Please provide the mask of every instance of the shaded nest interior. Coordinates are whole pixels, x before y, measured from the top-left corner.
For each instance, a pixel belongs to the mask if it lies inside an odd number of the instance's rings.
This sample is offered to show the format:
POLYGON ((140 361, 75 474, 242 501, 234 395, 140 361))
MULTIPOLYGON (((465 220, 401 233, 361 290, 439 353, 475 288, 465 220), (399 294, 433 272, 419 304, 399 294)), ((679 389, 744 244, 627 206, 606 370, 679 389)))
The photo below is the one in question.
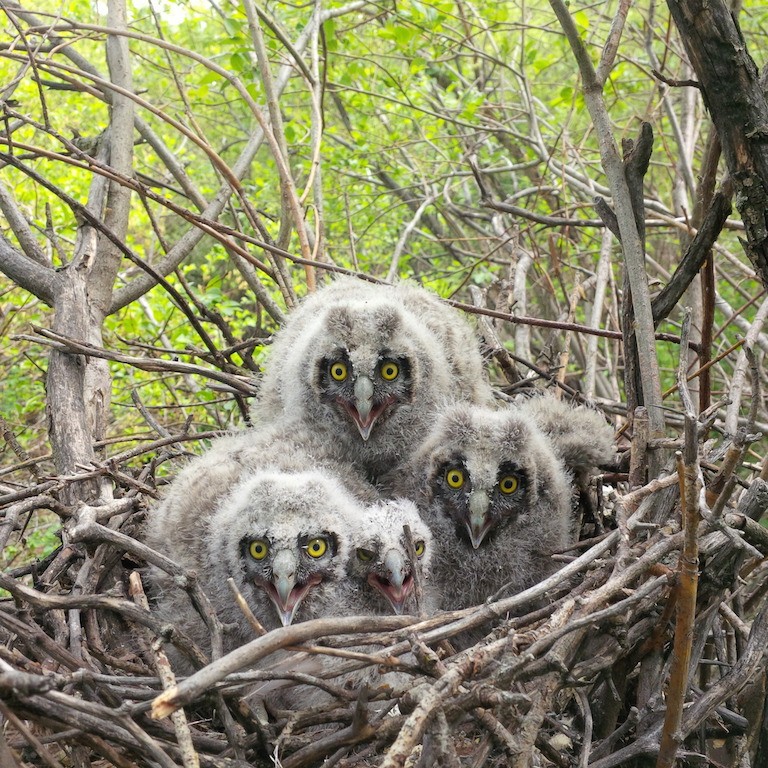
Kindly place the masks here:
MULTIPOLYGON (((152 555, 138 540, 145 514, 156 495, 154 473, 159 463, 183 450, 181 443, 169 439, 114 459, 78 477, 53 477, 2 485, 0 542, 22 549, 32 519, 44 513, 60 523, 61 545, 40 561, 12 564, 0 577, 0 715, 3 719, 0 765, 325 766, 641 765, 675 754, 687 765, 768 765, 765 653, 768 648, 768 530, 759 523, 768 505, 767 472, 744 461, 750 437, 741 434, 714 449, 691 438, 646 445, 634 439, 623 470, 592 478, 579 545, 557 556, 562 568, 540 585, 471 609, 426 617, 394 616, 322 619, 274 630, 206 665, 186 679, 174 679, 165 651, 168 640, 185 645, 185 639, 151 613, 143 587, 143 570, 152 555), (315 685, 329 693, 328 704, 304 710, 282 710, 252 692, 262 685, 315 685), (73 483, 105 479, 118 490, 103 506, 62 503, 73 483), (334 676, 366 666, 397 673, 393 683, 353 686, 334 676), (627 481, 653 450, 668 458, 659 476, 632 486, 627 481), (267 656, 280 648, 296 661, 271 668, 267 656), (470 631, 482 639, 463 651, 454 640, 470 631)), ((195 574, 178 572, 177 578, 194 596, 195 574)), ((15 466, 16 478, 30 467, 15 466)))

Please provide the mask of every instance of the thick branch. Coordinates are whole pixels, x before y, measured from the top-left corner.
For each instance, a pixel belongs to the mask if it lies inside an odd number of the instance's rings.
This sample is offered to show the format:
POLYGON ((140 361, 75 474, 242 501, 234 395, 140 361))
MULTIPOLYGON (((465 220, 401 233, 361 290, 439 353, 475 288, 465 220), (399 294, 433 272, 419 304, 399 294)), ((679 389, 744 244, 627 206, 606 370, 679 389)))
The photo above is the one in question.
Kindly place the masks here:
POLYGON ((59 279, 56 273, 51 269, 45 267, 16 250, 8 240, 0 232, 0 270, 11 280, 47 304, 51 306, 58 291, 59 279))
POLYGON ((747 254, 764 285, 768 286, 768 130, 768 102, 760 83, 758 70, 748 51, 736 18, 724 0, 668 0, 668 5, 700 84, 706 104, 721 141, 723 154, 734 183, 735 202, 746 228, 747 238, 747 254))
POLYGON ((698 273, 717 239, 731 211, 730 197, 719 191, 713 199, 704 221, 686 251, 672 277, 664 288, 654 299, 652 303, 653 318, 656 326, 666 318, 682 297, 685 291, 698 273))

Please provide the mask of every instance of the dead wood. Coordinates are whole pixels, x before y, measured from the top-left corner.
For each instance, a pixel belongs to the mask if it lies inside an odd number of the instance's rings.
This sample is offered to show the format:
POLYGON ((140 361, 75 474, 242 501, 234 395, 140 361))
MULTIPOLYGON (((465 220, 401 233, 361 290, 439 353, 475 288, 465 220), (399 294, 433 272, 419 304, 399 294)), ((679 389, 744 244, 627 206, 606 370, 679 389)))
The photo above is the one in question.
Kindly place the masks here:
MULTIPOLYGON (((122 493, 106 506, 52 504, 50 479, 2 497, 3 541, 13 541, 36 503, 61 517, 66 542, 44 566, 2 574, 0 680, 7 755, 32 764, 63 765, 73 751, 92 764, 185 766, 264 765, 316 766, 324 761, 343 766, 468 765, 626 765, 642 756, 700 754, 722 740, 758 748, 761 724, 738 704, 758 677, 768 644, 767 534, 757 521, 765 510, 768 484, 758 477, 732 482, 744 454, 744 434, 734 439, 734 448, 709 455, 699 443, 695 420, 688 425, 682 467, 636 488, 610 486, 603 488, 603 533, 548 580, 518 595, 504 596, 473 609, 424 617, 370 617, 316 620, 270 632, 208 664, 176 630, 157 621, 143 598, 140 570, 148 561, 172 569, 195 590, 195 579, 135 539, 145 504, 132 483, 117 481, 122 493), (296 684, 317 684, 336 697, 333 705, 303 712, 276 712, 249 694, 255 685, 296 684), (334 675, 372 663, 402 670, 409 684, 358 691, 334 682, 334 675), (169 641, 198 656, 199 672, 174 682, 163 648, 169 641), (455 653, 451 639, 493 620, 493 630, 474 647, 455 653), (272 669, 263 659, 277 649, 289 649, 295 664, 272 669), (673 646, 675 614, 687 651, 673 646), (704 498, 722 513, 697 516, 704 498), (674 692, 679 710, 673 721, 664 720, 674 692), (690 600, 685 627, 680 628, 684 596, 690 600), (686 526, 681 529, 680 493, 685 500, 686 526), (698 581, 698 591, 684 585, 691 576, 698 581), (697 475, 708 493, 696 491, 697 475)), ((204 616, 208 610, 201 594, 196 604, 204 616)), ((123 466, 119 478, 137 471, 123 466)), ((58 488, 75 479, 58 478, 58 488)))

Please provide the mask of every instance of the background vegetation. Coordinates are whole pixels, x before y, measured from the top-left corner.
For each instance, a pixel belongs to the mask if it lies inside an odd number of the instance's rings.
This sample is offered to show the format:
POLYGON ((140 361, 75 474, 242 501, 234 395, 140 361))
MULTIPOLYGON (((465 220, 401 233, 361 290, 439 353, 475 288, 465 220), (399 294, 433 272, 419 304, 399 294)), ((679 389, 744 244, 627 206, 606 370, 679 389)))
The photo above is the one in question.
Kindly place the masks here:
MULTIPOLYGON (((69 547, 82 548, 70 535, 81 509, 132 502, 136 521, 181 449, 200 450, 214 433, 246 423, 270 336, 297 301, 335 270, 384 281, 413 278, 475 315, 501 397, 512 397, 531 384, 559 386, 568 396, 597 404, 614 420, 623 452, 634 437, 635 407, 646 406, 650 439, 612 477, 638 487, 657 479, 672 446, 679 448, 685 416, 700 416, 707 466, 715 473, 735 439, 739 457, 718 480, 746 484, 766 476, 765 352, 766 274, 755 255, 755 222, 744 215, 743 174, 735 173, 726 139, 723 154, 686 48, 692 28, 676 27, 665 4, 619 0, 588 6, 540 2, 439 2, 210 3, 38 2, 31 8, 5 0, 0 58, 0 213, 0 412, 4 441, 0 447, 3 569, 21 584, 46 572, 69 547), (675 271, 686 292, 660 303, 675 271), (680 401, 680 357, 693 402, 680 401), (708 236, 693 240, 710 213, 716 219, 708 236), (694 265, 677 270, 694 242, 694 265)), ((768 9, 749 4, 734 10, 757 70, 768 48, 768 9)), ((757 120, 740 131, 758 143, 765 124, 757 120)))

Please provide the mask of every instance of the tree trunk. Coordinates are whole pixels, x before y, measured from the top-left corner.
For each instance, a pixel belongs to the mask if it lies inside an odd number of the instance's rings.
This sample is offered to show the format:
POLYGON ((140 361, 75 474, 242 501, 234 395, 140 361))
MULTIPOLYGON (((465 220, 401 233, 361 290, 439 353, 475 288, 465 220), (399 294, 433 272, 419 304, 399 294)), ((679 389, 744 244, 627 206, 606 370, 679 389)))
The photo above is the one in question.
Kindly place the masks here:
MULTIPOLYGON (((88 466, 95 458, 94 444, 104 437, 109 416, 111 396, 111 377, 107 361, 53 350, 50 357, 47 378, 47 408, 49 432, 56 467, 59 474, 72 475, 83 465, 88 466)), ((54 332, 102 347, 102 326, 111 304, 112 292, 122 255, 114 243, 87 222, 80 225, 73 260, 61 274, 60 289, 54 300, 54 332)), ((109 128, 101 138, 96 158, 122 175, 129 176, 132 172, 134 107, 132 100, 115 91, 112 95, 109 128)), ((95 174, 89 194, 87 209, 105 223, 104 227, 119 239, 124 239, 127 232, 130 204, 130 191, 115 182, 95 174)), ((107 41, 107 60, 112 81, 122 89, 130 90, 132 85, 127 39, 113 34, 107 41)), ((92 502, 111 498, 111 487, 89 480, 67 488, 63 501, 71 504, 80 499, 92 502)), ((124 0, 111 0, 108 9, 109 26, 116 29, 126 28, 127 23, 124 0)))
POLYGON ((734 183, 735 203, 745 225, 747 237, 746 252, 764 285, 768 286, 768 103, 761 85, 756 65, 750 56, 736 19, 723 0, 668 0, 668 5, 702 89, 704 100, 720 138, 723 154, 734 183))

